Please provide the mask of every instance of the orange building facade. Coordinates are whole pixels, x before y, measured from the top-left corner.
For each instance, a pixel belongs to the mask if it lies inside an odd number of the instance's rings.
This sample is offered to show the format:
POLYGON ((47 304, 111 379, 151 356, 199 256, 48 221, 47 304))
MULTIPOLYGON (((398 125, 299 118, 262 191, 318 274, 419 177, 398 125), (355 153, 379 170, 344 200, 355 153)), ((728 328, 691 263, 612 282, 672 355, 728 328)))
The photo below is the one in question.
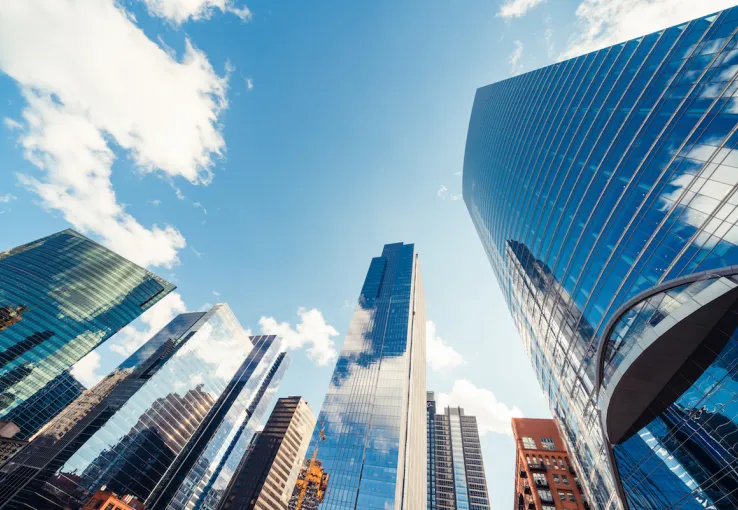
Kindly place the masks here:
POLYGON ((513 418, 512 427, 516 445, 515 489, 514 510, 587 510, 591 508, 584 499, 582 488, 554 421, 550 419, 513 418))
POLYGON ((92 497, 85 505, 82 510, 145 510, 144 504, 140 501, 132 496, 128 495, 121 497, 114 493, 109 491, 99 490, 92 497))

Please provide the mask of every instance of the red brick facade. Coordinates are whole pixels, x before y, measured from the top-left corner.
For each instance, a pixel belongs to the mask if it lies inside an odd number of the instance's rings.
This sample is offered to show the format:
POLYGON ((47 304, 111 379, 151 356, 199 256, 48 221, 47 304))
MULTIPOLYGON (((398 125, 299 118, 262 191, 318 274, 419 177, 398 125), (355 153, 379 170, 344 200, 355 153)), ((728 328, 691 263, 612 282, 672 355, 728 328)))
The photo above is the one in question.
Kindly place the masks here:
POLYGON ((514 510, 589 510, 589 506, 584 501, 584 495, 578 478, 569 460, 567 451, 554 421, 549 419, 514 418, 511 422, 516 445, 515 492, 514 510))

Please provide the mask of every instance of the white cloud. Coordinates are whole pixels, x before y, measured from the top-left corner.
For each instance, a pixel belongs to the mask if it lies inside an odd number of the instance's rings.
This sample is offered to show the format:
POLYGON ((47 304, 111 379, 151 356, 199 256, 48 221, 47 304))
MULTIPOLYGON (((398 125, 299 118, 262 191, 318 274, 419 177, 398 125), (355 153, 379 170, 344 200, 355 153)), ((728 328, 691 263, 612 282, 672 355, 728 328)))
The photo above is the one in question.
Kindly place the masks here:
POLYGON ((155 200, 150 200, 149 203, 154 206, 157 207, 160 205, 161 205, 161 200, 157 199, 153 199, 155 200))
POLYGON ((337 351, 332 337, 339 336, 338 331, 326 322, 321 312, 316 309, 307 310, 300 307, 297 312, 301 322, 293 329, 289 323, 285 322, 278 323, 273 317, 261 317, 259 321, 262 334, 273 334, 283 338, 283 349, 290 350, 298 349, 308 345, 307 353, 309 358, 319 365, 328 365, 337 358, 337 351))
POLYGON ((555 58, 556 48, 555 42, 553 36, 553 30, 550 25, 551 25, 552 21, 550 17, 547 17, 545 22, 547 27, 544 33, 544 41, 546 46, 547 52, 548 57, 551 59, 555 58))
POLYGON ((219 291, 213 290, 212 293, 214 296, 219 297, 221 295, 219 291))
POLYGON ((19 138, 27 159, 42 171, 40 176, 19 175, 20 182, 40 196, 45 207, 60 211, 76 229, 100 236, 107 246, 142 265, 170 267, 178 262, 177 252, 187 244, 180 232, 171 225, 144 227, 118 201, 111 182, 111 172, 115 156, 109 144, 114 143, 127 154, 141 172, 161 171, 170 178, 183 177, 194 184, 211 182, 214 158, 226 149, 217 119, 226 105, 227 78, 217 75, 204 54, 186 41, 183 58, 178 61, 164 49, 146 37, 127 13, 112 0, 26 0, 0 3, 0 69, 19 82, 26 103, 19 138))
POLYGON ((489 390, 477 387, 467 379, 456 380, 450 393, 439 393, 436 398, 441 410, 447 406, 462 407, 466 414, 476 416, 480 436, 490 433, 511 434, 511 418, 516 417, 523 417, 522 411, 517 406, 509 407, 503 403, 498 401, 495 395, 489 390))
POLYGON ((139 317, 142 328, 128 325, 110 339, 107 343, 112 351, 126 357, 130 355, 178 315, 187 311, 185 304, 180 294, 173 291, 139 317))
POLYGON ((521 40, 514 41, 515 48, 512 54, 509 56, 508 61, 511 66, 511 75, 516 75, 521 73, 524 67, 520 61, 523 55, 524 48, 521 40))
POLYGON ((499 16, 507 19, 511 18, 520 17, 526 14, 529 10, 546 1, 547 0, 506 0, 501 6, 497 14, 499 16))
POLYGON ((5 195, 0 195, 0 203, 8 203, 13 200, 15 200, 18 198, 14 195, 10 194, 3 194, 5 195))
POLYGON ((436 334, 436 324, 432 321, 428 320, 426 324, 426 347, 427 353, 426 360, 431 369, 438 372, 443 372, 461 365, 465 363, 463 356, 436 334))
POLYGON ((70 371, 72 375, 88 388, 90 388, 99 382, 103 377, 105 375, 99 372, 101 361, 101 355, 95 351, 92 351, 72 366, 70 371))
POLYGON ((207 209, 199 202, 193 202, 193 206, 202 210, 205 215, 207 215, 207 209))
POLYGON ((566 59, 596 50, 703 16, 734 6, 736 0, 583 0, 576 10, 578 28, 561 58, 566 59))
POLYGON ((23 125, 11 118, 7 117, 6 116, 3 120, 3 121, 5 125, 9 130, 14 131, 22 129, 23 125))
POLYGON ((441 185, 437 192, 437 196, 443 200, 446 200, 446 198, 450 198, 453 201, 459 200, 463 196, 460 194, 449 194, 448 191, 447 187, 445 185, 441 185))
POLYGON ((250 77, 249 77, 245 79, 246 81, 246 85, 248 90, 252 90, 254 87, 253 79, 250 77))
POLYGON ((233 1, 229 0, 141 0, 146 4, 150 14, 166 19, 176 24, 181 24, 191 19, 196 21, 210 18, 216 10, 236 15, 244 21, 248 21, 252 16, 251 11, 246 7, 239 7, 235 6, 233 1))

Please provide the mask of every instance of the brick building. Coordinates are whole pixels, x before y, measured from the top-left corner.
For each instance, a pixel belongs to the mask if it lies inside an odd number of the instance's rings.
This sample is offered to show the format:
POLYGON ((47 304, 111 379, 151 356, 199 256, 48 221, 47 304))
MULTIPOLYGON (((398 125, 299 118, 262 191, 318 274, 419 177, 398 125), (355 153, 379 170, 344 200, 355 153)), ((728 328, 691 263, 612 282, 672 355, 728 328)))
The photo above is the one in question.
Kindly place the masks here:
POLYGON ((571 463, 555 422, 549 419, 512 418, 512 425, 516 448, 515 489, 515 510, 590 510, 590 506, 585 501, 581 484, 571 463))

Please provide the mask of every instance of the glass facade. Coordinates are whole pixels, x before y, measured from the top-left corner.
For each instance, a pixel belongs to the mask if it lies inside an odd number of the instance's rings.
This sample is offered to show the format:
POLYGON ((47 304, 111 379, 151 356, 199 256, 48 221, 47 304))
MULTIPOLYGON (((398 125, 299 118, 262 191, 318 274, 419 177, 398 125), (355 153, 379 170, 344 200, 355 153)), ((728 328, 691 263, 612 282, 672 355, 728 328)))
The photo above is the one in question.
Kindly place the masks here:
POLYGON ((309 452, 318 447, 323 470, 329 475, 328 492, 320 508, 329 509, 425 509, 427 496, 426 490, 425 339, 425 304, 421 277, 414 245, 397 243, 385 245, 382 256, 372 259, 342 350, 337 362, 318 420, 324 427, 325 440, 320 441, 320 429, 314 433, 309 452))
MULTIPOLYGON (((532 363, 580 473, 590 505, 596 508, 703 508, 735 508, 731 495, 737 486, 728 475, 730 460, 718 449, 738 446, 721 433, 738 423, 738 412, 732 408, 734 377, 729 348, 701 369, 705 375, 716 369, 711 386, 698 376, 694 384, 658 397, 672 401, 651 421, 636 420, 640 428, 611 446, 600 420, 606 389, 600 389, 601 360, 607 361, 606 377, 641 339, 623 338, 617 348, 602 341, 609 323, 627 310, 629 300, 667 281, 738 264, 738 149, 738 33, 738 8, 733 8, 478 89, 469 126, 463 176, 464 199, 532 363), (724 496, 710 496, 717 486, 724 496)), ((660 313, 668 315, 672 299, 679 302, 678 289, 666 298, 660 313)), ((653 300, 647 307, 662 307, 653 300)))
POLYGON ((66 230, 34 242, 0 253, 0 419, 12 420, 21 427, 20 438, 28 438, 80 394, 80 387, 67 372, 69 368, 97 346, 135 319, 174 289, 173 285, 72 230, 66 230))
MULTIPOLYGON (((227 305, 219 304, 206 313, 190 313, 180 315, 129 358, 109 376, 87 392, 38 435, 30 445, 0 469, 0 508, 81 508, 92 495, 103 487, 120 495, 130 495, 146 503, 146 508, 164 508, 159 487, 172 487, 174 475, 183 472, 187 481, 198 485, 197 495, 205 499, 219 484, 250 440, 251 420, 258 420, 286 364, 274 337, 258 337, 253 344, 227 305), (195 461, 201 469, 196 478, 188 469, 178 469, 195 461)), ((197 508, 210 508, 198 499, 197 508)))
POLYGON ((147 508, 175 510, 194 509, 217 510, 227 492, 228 487, 244 456, 289 364, 287 354, 280 351, 280 342, 275 335, 252 337, 254 349, 203 422, 204 426, 198 431, 147 501, 147 508))
POLYGON ((316 422, 316 418, 306 401, 298 396, 279 398, 262 431, 255 434, 223 500, 222 510, 245 510, 270 508, 287 510, 316 422))

